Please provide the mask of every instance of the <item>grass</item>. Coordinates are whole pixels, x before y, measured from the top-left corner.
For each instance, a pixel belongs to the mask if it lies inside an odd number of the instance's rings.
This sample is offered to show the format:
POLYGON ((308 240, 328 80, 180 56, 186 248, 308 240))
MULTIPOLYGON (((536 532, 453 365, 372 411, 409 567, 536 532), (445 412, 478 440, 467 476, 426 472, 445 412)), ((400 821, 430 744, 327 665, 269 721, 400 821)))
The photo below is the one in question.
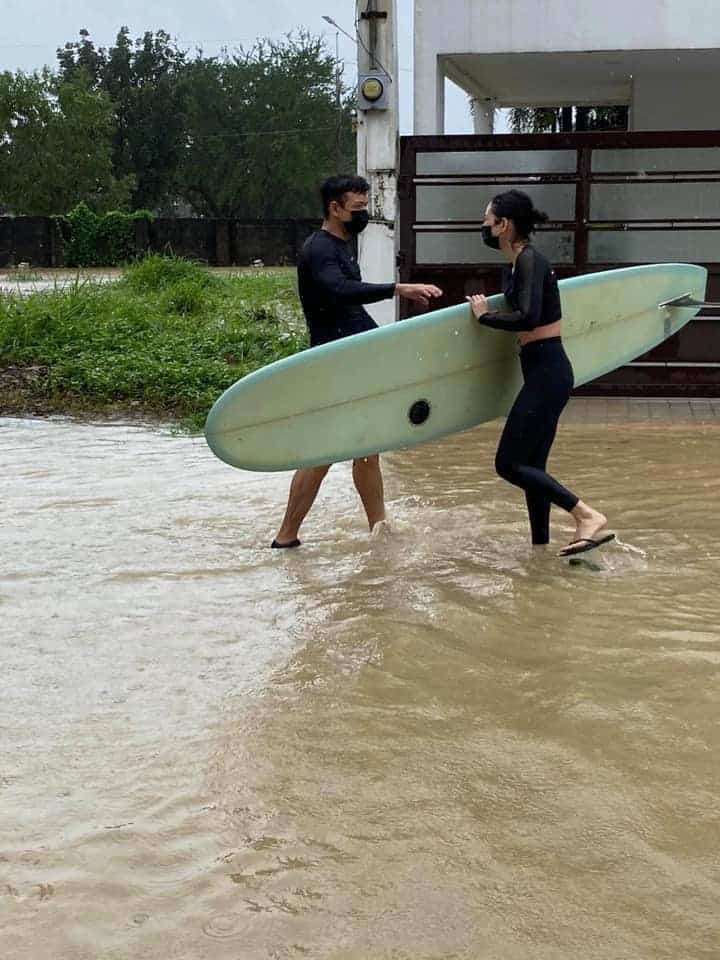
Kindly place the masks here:
POLYGON ((129 268, 121 281, 107 285, 79 281, 67 287, 22 297, 12 294, 0 296, 0 412, 14 414, 61 413, 77 415, 142 414, 179 422, 191 430, 200 430, 211 405, 223 390, 245 374, 306 347, 306 338, 292 270, 266 270, 222 278, 188 261, 152 256, 129 268))

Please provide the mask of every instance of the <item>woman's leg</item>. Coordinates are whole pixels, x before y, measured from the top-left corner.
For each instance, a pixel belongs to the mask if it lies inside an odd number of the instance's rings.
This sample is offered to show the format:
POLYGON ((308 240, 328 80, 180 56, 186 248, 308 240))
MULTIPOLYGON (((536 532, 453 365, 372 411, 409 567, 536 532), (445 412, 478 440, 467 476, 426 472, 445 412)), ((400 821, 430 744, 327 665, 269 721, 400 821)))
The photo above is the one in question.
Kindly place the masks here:
POLYGON ((560 415, 568 401, 573 384, 572 368, 561 346, 548 343, 534 348, 543 350, 543 355, 533 353, 523 358, 524 385, 512 409, 500 442, 496 458, 496 469, 501 476, 525 491, 534 545, 549 542, 549 516, 551 503, 560 506, 572 515, 576 522, 575 541, 593 538, 608 524, 605 516, 582 501, 546 471, 547 460, 554 440, 560 415))
POLYGON ((562 392, 548 390, 549 383, 536 380, 524 385, 513 406, 502 434, 496 457, 495 466, 499 475, 525 491, 531 527, 533 543, 540 544, 549 542, 549 520, 550 504, 556 504, 571 513, 580 501, 575 495, 545 471, 546 463, 556 432, 559 417, 567 401, 562 392))
MULTIPOLYGON (((551 502, 544 493, 526 491, 525 493, 533 545, 547 545, 550 541, 550 524, 551 502)), ((547 434, 538 445, 536 450, 532 452, 528 465, 546 473, 547 460, 556 434, 556 426, 547 432, 547 434)))

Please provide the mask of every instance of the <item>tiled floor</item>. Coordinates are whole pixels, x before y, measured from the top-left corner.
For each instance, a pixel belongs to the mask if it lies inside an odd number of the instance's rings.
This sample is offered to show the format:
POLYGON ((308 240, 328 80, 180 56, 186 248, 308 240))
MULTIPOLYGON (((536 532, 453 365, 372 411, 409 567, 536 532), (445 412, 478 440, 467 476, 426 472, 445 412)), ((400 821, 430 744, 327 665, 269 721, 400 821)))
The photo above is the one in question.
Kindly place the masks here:
POLYGON ((617 423, 640 422, 660 423, 677 422, 720 423, 720 398, 703 400, 671 399, 579 398, 571 401, 563 415, 564 423, 617 423))

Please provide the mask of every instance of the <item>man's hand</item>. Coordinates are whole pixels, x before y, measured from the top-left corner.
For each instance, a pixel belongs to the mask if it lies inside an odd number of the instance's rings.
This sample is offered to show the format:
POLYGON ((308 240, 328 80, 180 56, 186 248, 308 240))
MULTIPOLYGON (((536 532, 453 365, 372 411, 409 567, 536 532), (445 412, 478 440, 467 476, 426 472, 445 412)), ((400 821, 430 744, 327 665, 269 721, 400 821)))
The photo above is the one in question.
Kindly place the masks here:
POLYGON ((477 319, 479 319, 490 311, 489 305, 485 295, 474 295, 467 298, 473 313, 477 319))
POLYGON ((427 308, 430 300, 438 298, 442 296, 442 290, 436 286, 430 284, 414 283, 416 284, 397 283, 395 291, 397 296, 420 303, 427 308))

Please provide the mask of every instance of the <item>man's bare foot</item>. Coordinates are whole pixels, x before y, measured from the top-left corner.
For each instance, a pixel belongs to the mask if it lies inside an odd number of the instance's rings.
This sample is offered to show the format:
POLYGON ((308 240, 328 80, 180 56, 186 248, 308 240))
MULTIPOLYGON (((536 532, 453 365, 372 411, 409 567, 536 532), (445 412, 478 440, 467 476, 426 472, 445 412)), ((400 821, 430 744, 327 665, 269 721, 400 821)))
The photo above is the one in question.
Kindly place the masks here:
POLYGON ((392 532, 392 528, 387 517, 374 524, 370 532, 370 536, 375 539, 389 536, 392 532))

